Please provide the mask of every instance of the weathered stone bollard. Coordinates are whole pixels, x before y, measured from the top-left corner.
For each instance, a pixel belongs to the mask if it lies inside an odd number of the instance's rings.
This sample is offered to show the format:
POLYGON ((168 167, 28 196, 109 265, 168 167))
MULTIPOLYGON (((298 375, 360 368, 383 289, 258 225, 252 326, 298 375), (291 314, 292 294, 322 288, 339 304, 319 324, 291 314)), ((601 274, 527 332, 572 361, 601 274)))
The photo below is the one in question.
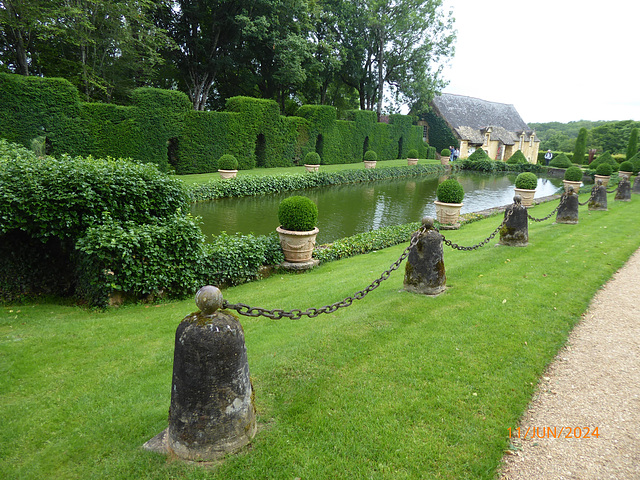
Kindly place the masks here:
POLYGON ((607 197, 606 186, 603 185, 601 180, 597 180, 596 183, 592 189, 591 197, 588 203, 588 209, 598 211, 608 211, 607 197))
POLYGON ((437 295, 443 292, 446 288, 446 279, 443 255, 443 236, 433 228, 434 223, 434 219, 430 217, 424 217, 422 223, 426 230, 425 232, 417 235, 420 235, 416 246, 410 250, 405 267, 404 289, 410 292, 428 295, 437 295))
POLYGON ((573 186, 569 186, 567 192, 563 194, 563 200, 559 206, 556 218, 556 223, 567 224, 578 224, 578 210, 579 202, 578 195, 574 191, 573 186))
POLYGON ((526 207, 522 205, 520 195, 514 195, 514 203, 505 209, 505 218, 509 217, 500 231, 500 240, 497 244, 508 246, 528 246, 528 215, 526 207))
POLYGON ((640 181, 638 180, 640 177, 640 175, 637 175, 635 179, 633 184, 632 193, 635 194, 640 194, 640 181))
POLYGON ((616 194, 613 200, 620 201, 630 201, 631 197, 631 185, 629 180, 626 175, 621 175, 616 194))
POLYGON ((168 428, 144 444, 144 449, 174 455, 183 460, 206 461, 215 460, 248 444, 256 432, 255 408, 242 326, 234 316, 224 311, 219 311, 223 301, 221 292, 214 286, 205 286, 196 293, 196 304, 200 310, 185 317, 176 329, 172 386, 168 428))

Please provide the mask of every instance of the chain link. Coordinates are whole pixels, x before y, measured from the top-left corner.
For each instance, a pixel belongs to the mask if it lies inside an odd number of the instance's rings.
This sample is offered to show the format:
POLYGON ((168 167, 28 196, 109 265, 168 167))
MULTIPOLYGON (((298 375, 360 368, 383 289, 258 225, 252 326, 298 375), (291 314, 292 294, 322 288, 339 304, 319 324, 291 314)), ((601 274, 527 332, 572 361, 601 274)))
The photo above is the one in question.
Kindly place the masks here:
POLYGON ((493 239, 500 230, 507 222, 511 215, 514 209, 511 209, 506 211, 505 217, 503 221, 486 239, 475 245, 471 246, 461 246, 452 242, 444 237, 440 231, 443 238, 443 243, 452 248, 462 251, 472 251, 477 249, 483 246, 493 239))
POLYGON ((427 229, 423 224, 420 229, 412 234, 410 244, 396 261, 375 280, 363 290, 356 292, 353 296, 349 296, 338 302, 318 308, 310 308, 304 311, 297 309, 286 311, 279 309, 269 310, 240 303, 232 304, 223 299, 222 308, 227 308, 237 311, 240 315, 252 317, 256 317, 263 316, 272 319, 276 319, 287 318, 295 320, 300 319, 304 316, 314 318, 324 313, 329 314, 334 312, 340 308, 350 307, 354 300, 361 300, 369 293, 374 290, 384 281, 388 279, 393 271, 397 270, 409 254, 411 249, 416 246, 421 236, 427 229))
POLYGON ((566 197, 567 196, 563 195, 560 197, 560 201, 558 205, 550 214, 543 218, 537 219, 539 218, 532 217, 527 211, 527 217, 531 220, 536 222, 540 222, 545 221, 552 217, 559 209, 563 204, 565 200, 566 197))
POLYGON ((617 187, 610 191, 609 190, 605 191, 609 194, 617 192, 618 190, 619 184, 617 187))
POLYGON ((595 187, 592 187, 590 197, 584 202, 579 202, 577 203, 581 206, 583 206, 587 204, 595 197, 597 186, 593 186, 595 187))

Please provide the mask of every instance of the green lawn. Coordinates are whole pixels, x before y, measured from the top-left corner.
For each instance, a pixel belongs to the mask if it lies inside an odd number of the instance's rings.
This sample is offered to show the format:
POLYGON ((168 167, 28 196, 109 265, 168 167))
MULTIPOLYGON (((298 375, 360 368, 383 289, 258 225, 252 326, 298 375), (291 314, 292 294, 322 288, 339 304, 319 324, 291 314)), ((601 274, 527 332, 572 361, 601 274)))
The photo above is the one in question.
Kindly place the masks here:
MULTIPOLYGON (((508 427, 514 427, 529 401, 539 378, 596 292, 639 246, 640 200, 635 195, 630 203, 615 202, 610 194, 608 212, 589 212, 581 206, 579 225, 555 225, 550 221, 529 224, 530 246, 522 248, 489 245, 471 253, 444 248, 448 290, 437 298, 410 294, 402 290, 404 265, 376 290, 352 306, 315 319, 275 320, 242 317, 259 418, 259 431, 250 447, 209 470, 141 450, 141 445, 167 426, 175 329, 182 318, 196 308, 192 299, 158 305, 131 305, 99 312, 53 302, 0 306, 0 471, 6 479, 97 478, 152 479, 327 479, 332 478, 415 479, 492 479, 508 442, 508 427)), ((225 299, 266 308, 305 308, 333 303, 365 287, 401 255, 405 245, 326 264, 304 274, 278 274, 266 280, 224 290, 225 299)), ((495 216, 444 234, 454 242, 469 246, 485 238, 502 220, 495 216)), ((543 217, 558 204, 554 201, 531 209, 533 216, 543 217)))
MULTIPOLYGON (((273 175, 302 174, 306 172, 305 166, 298 166, 296 167, 258 168, 247 170, 239 170, 237 176, 253 175, 273 175)), ((220 180, 220 174, 216 172, 205 174, 181 175, 175 177, 182 180, 187 184, 201 184, 213 180, 220 180)), ((321 165, 320 171, 332 172, 336 171, 354 169, 364 169, 364 162, 359 163, 328 165, 321 165)), ((407 159, 397 159, 393 160, 378 161, 376 168, 407 166, 407 159)), ((440 164, 439 160, 420 159, 418 164, 440 164)))

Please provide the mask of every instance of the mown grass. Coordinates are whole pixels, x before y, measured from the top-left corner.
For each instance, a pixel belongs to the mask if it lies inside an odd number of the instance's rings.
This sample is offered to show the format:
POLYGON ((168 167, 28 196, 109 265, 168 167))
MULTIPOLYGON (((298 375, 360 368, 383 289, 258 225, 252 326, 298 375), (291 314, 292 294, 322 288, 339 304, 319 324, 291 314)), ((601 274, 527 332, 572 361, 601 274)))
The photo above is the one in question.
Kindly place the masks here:
MULTIPOLYGON (((253 175, 276 175, 299 174, 306 173, 305 166, 296 166, 294 167, 256 168, 249 170, 239 170, 237 176, 253 175)), ((212 173, 202 174, 180 175, 175 177, 180 179, 189 185, 206 183, 213 180, 220 180, 220 175, 217 171, 212 173)), ((321 165, 320 170, 322 171, 331 172, 354 169, 364 169, 364 162, 357 163, 328 165, 321 165)), ((395 159, 391 160, 378 161, 376 168, 381 168, 407 166, 407 159, 395 159)), ((440 164, 440 160, 420 159, 418 164, 440 164)))
MULTIPOLYGON (((175 327, 195 307, 192 300, 156 305, 126 306, 101 312, 51 302, 0 307, 0 468, 3 478, 243 479, 410 478, 459 479, 493 478, 508 441, 508 427, 514 427, 527 406, 538 379, 586 308, 595 293, 639 246, 640 201, 635 195, 631 203, 614 202, 609 195, 609 212, 589 212, 581 206, 578 226, 529 222, 529 247, 495 247, 495 241, 473 253, 444 249, 448 290, 436 299, 403 291, 403 268, 365 298, 333 314, 311 319, 277 321, 242 317, 259 417, 259 431, 250 447, 211 469, 185 464, 140 449, 142 444, 167 426, 175 327)), ((399 257, 406 244, 324 265, 302 275, 281 273, 266 280, 224 290, 225 299, 266 308, 304 308, 332 303, 365 287, 399 257)), ((489 234, 502 220, 495 216, 444 234, 457 244, 473 245, 489 234)), ((557 205, 554 201, 531 209, 533 216, 543 217, 557 205)))

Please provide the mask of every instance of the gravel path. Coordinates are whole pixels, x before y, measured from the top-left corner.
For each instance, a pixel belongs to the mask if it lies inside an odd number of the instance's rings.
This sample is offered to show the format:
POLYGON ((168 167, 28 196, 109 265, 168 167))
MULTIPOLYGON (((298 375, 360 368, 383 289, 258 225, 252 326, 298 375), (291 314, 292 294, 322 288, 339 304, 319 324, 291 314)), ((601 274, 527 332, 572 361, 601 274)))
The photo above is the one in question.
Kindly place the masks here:
POLYGON ((512 431, 512 450, 505 455, 501 472, 498 476, 501 480, 532 479, 554 480, 573 479, 587 480, 622 479, 640 479, 640 291, 640 249, 629 260, 597 294, 580 322, 570 334, 567 346, 560 352, 541 380, 539 388, 522 420, 519 440, 517 431, 512 431), (581 438, 567 438, 570 428, 572 436, 581 438), (596 426, 598 437, 593 436, 596 426))

